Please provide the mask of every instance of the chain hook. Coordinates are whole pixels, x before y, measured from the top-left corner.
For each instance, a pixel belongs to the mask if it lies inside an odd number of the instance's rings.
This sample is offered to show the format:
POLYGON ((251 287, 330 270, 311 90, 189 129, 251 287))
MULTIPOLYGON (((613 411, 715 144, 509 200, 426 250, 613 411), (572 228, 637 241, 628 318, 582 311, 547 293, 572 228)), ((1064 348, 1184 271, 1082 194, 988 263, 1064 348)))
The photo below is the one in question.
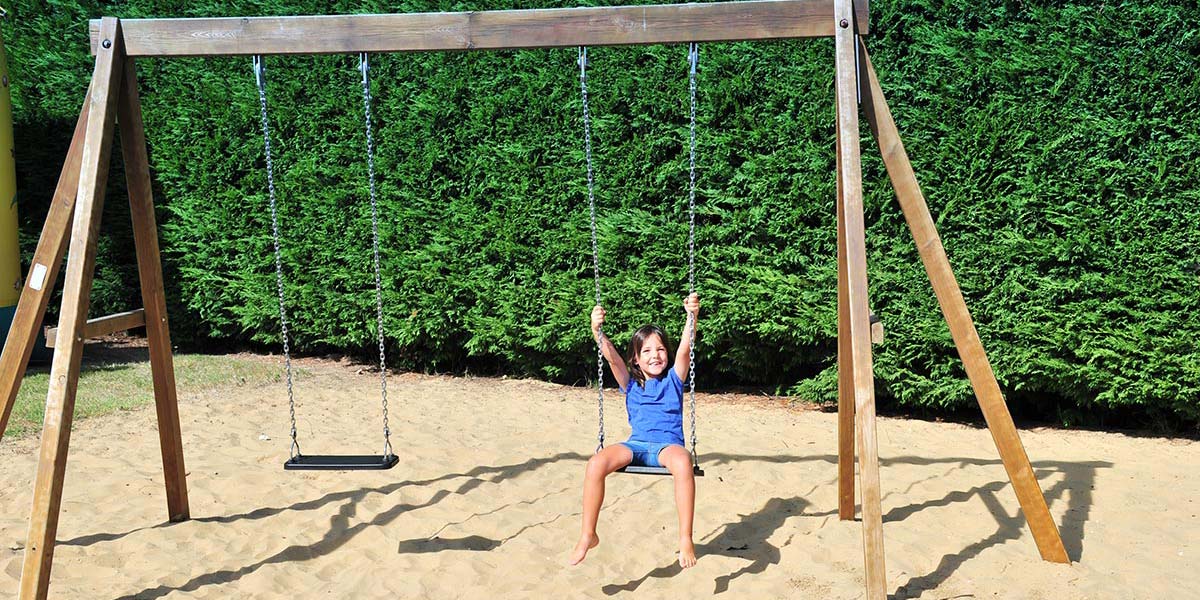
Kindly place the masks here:
POLYGON ((265 88, 265 64, 262 55, 254 55, 252 58, 257 87, 261 93, 265 88))

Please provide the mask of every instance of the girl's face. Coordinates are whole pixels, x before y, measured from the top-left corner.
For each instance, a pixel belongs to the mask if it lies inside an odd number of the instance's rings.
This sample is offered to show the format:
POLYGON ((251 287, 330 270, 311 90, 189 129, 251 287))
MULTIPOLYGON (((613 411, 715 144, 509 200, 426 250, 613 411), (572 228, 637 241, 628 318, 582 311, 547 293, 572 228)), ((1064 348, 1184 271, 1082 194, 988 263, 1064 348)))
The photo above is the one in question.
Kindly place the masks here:
POLYGON ((656 334, 651 334, 644 339, 636 357, 637 363, 644 375, 649 378, 657 378, 667 369, 667 348, 660 336, 656 334))

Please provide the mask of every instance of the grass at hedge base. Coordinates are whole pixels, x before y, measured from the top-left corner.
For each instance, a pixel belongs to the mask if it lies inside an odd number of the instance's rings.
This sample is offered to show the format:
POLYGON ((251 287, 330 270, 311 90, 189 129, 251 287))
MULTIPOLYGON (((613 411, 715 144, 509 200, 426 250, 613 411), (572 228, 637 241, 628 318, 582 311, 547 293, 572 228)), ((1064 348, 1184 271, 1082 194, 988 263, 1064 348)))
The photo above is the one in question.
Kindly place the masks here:
MULTIPOLYGON (((96 348, 90 343, 85 352, 85 361, 81 371, 74 417, 75 421, 154 404, 154 396, 150 365, 144 348, 127 348, 105 351, 100 359, 89 359, 86 353, 96 348)), ((244 387, 258 387, 280 381, 283 375, 282 359, 276 362, 240 355, 177 354, 174 358, 177 389, 177 394, 182 397, 217 388, 244 387)), ((13 438, 39 432, 42 425, 49 378, 49 365, 32 367, 27 373, 20 390, 4 438, 13 438)), ((303 370, 294 369, 294 377, 305 377, 303 370)))

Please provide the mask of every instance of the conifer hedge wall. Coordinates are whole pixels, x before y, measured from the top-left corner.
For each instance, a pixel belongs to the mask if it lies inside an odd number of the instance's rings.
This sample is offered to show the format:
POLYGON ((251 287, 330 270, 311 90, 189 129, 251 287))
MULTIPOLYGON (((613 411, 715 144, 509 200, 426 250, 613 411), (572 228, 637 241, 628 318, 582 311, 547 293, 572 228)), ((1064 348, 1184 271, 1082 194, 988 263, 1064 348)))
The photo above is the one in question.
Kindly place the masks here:
MULTIPOLYGON (((882 0, 872 3, 871 51, 890 104, 1001 385, 1014 405, 1072 423, 1129 415, 1177 423, 1200 418, 1200 256, 1200 7, 1192 0, 1109 2, 882 0)), ((580 382, 595 370, 586 314, 594 301, 576 50, 401 54, 372 59, 387 336, 393 359, 408 368, 495 370, 580 382)), ((825 401, 835 397, 836 297, 832 41, 709 44, 702 46, 699 92, 698 286, 704 302, 699 353, 701 386, 751 383, 825 401)), ((258 100, 249 58, 139 60, 141 86, 175 337, 183 342, 256 343, 277 348, 279 327, 258 100)), ((354 56, 268 58, 269 95, 291 330, 299 350, 374 354, 375 316, 362 102, 354 56)), ((684 46, 592 49, 589 84, 595 151, 603 295, 615 339, 652 320, 678 332, 686 280, 688 94, 684 46)), ((20 0, 2 27, 12 72, 24 249, 31 254, 90 74, 86 20, 103 14, 128 18, 471 10, 568 6, 558 2, 517 2, 126 1, 20 0)), ((971 391, 868 133, 863 132, 871 305, 888 329, 875 361, 880 399, 936 412, 971 406, 971 391)), ((121 179, 112 178, 92 314, 137 306, 136 272, 121 179)))

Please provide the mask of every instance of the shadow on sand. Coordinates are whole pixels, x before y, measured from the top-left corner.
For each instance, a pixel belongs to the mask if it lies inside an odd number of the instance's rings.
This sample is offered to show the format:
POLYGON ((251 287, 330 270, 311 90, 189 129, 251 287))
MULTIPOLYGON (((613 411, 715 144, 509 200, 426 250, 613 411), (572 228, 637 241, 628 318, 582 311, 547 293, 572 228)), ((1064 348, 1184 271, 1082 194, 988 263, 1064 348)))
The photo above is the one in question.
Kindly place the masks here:
MULTIPOLYGON (((305 561, 332 553, 364 531, 393 522, 406 513, 431 506, 452 495, 466 495, 484 483, 496 483, 564 461, 583 463, 587 455, 570 452, 497 467, 481 466, 467 472, 332 493, 284 507, 266 507, 242 514, 194 518, 197 522, 218 524, 270 518, 285 512, 316 510, 339 504, 322 539, 311 544, 290 546, 265 559, 238 568, 202 574, 178 586, 158 586, 118 597, 122 600, 158 598, 177 591, 191 592, 207 586, 233 582, 269 564, 305 561), (372 495, 390 495, 405 488, 422 487, 462 478, 467 479, 454 489, 440 489, 425 502, 396 504, 367 522, 350 525, 360 503, 372 495)), ((715 579, 713 594, 728 592, 733 582, 742 576, 761 573, 780 562, 781 550, 767 541, 792 518, 826 518, 837 515, 836 509, 813 513, 805 512, 812 504, 802 496, 769 498, 759 509, 717 529, 716 536, 697 546, 698 555, 736 556, 749 562, 745 566, 715 579)), ((903 582, 895 582, 894 600, 917 596, 942 584, 965 562, 976 557, 986 549, 1020 537, 1026 525, 1018 509, 1006 510, 996 495, 1011 484, 1004 478, 925 502, 891 508, 884 516, 884 523, 900 522, 915 514, 966 502, 978 497, 986 504, 996 523, 996 532, 943 557, 932 572, 914 576, 903 582)), ((1079 560, 1097 472, 1114 465, 1099 461, 1078 463, 1041 461, 1033 463, 1040 481, 1055 480, 1044 492, 1049 505, 1068 503, 1060 530, 1071 560, 1079 560)), ((432 553, 446 551, 491 551, 529 529, 557 519, 562 515, 541 523, 529 523, 502 540, 475 535, 459 538, 432 537, 399 541, 399 553, 432 553)), ((751 468, 750 463, 793 464, 819 462, 836 465, 836 455, 755 455, 715 453, 704 455, 704 466, 717 474, 722 467, 733 469, 751 468)), ((890 465, 994 466, 1003 477, 1000 459, 902 457, 881 459, 881 467, 890 465)), ((636 590, 649 579, 672 577, 681 570, 675 561, 627 582, 607 584, 600 589, 609 595, 636 590)), ((179 525, 165 522, 157 526, 120 533, 99 533, 58 542, 62 545, 84 546, 117 540, 136 531, 179 525)), ((570 491, 569 488, 519 503, 533 503, 549 495, 570 491)), ((483 514, 503 511, 507 505, 483 514)))

